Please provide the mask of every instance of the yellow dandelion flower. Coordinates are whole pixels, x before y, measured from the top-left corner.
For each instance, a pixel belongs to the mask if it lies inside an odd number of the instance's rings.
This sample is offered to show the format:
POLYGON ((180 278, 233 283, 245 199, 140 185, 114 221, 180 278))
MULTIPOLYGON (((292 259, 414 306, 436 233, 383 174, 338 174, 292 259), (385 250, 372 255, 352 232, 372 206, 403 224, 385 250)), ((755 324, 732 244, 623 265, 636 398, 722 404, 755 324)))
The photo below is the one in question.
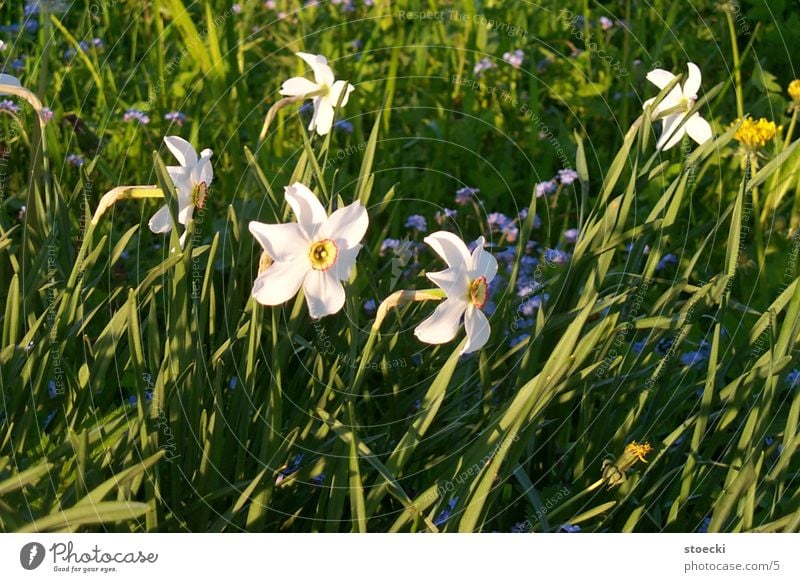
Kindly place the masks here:
POLYGON ((744 118, 743 122, 733 137, 750 151, 755 151, 762 148, 780 132, 781 127, 776 125, 775 123, 764 118, 755 121, 748 116, 744 118))
POLYGON ((647 464, 646 457, 653 449, 648 442, 638 443, 632 440, 625 448, 623 453, 614 461, 607 459, 602 463, 602 481, 610 488, 621 484, 627 480, 627 472, 638 460, 647 464))
POLYGON ((653 450, 650 444, 646 442, 640 444, 635 441, 630 442, 626 447, 624 452, 633 457, 634 457, 642 462, 647 463, 645 456, 653 450))
POLYGON ((789 95, 796 104, 800 104, 800 79, 796 79, 789 83, 788 90, 789 95))

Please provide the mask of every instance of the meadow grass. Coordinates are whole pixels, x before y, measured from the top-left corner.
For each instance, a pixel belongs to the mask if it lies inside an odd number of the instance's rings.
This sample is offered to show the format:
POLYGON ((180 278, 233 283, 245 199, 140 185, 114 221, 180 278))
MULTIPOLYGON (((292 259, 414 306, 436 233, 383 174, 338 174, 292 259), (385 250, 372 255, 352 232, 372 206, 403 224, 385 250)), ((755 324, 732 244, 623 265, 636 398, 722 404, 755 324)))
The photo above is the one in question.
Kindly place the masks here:
POLYGON ((42 2, 32 15, 16 2, 0 4, 3 70, 18 77, 54 115, 40 126, 35 106, 12 97, 19 111, 0 105, 0 328, 0 528, 4 531, 212 531, 531 532, 800 531, 798 343, 800 336, 800 200, 795 105, 786 93, 795 65, 780 41, 800 27, 788 3, 725 4, 654 1, 650 10, 635 2, 383 2, 241 2, 179 0, 42 2), (310 320, 302 294, 280 307, 263 307, 250 297, 261 254, 247 223, 290 221, 282 189, 297 180, 311 187, 330 210, 358 200, 369 210, 370 222, 342 313, 310 320), (491 338, 482 351, 459 357, 464 335, 441 346, 419 343, 412 329, 433 310, 436 296, 401 294, 396 305, 379 305, 397 291, 432 289, 424 274, 442 268, 414 214, 469 241, 485 236, 501 267, 490 297, 491 338), (642 102, 661 93, 644 76, 658 66, 685 76, 687 60, 700 64, 704 80, 694 108, 711 123, 715 138, 699 146, 687 138, 668 152, 654 148, 661 128, 642 112, 642 102), (182 249, 176 233, 154 235, 147 222, 165 199, 177 213, 163 136, 179 134, 197 146, 212 148, 215 177, 204 209, 196 210, 182 249), (296 51, 326 54, 338 77, 357 87, 333 131, 323 138, 306 130, 310 113, 289 103, 265 120, 284 80, 307 72, 296 51), (772 119, 783 131, 755 153, 734 138, 745 114, 772 119), (94 216, 104 192, 135 185, 102 213, 94 216), (524 52, 520 67, 509 62, 517 48, 524 52))

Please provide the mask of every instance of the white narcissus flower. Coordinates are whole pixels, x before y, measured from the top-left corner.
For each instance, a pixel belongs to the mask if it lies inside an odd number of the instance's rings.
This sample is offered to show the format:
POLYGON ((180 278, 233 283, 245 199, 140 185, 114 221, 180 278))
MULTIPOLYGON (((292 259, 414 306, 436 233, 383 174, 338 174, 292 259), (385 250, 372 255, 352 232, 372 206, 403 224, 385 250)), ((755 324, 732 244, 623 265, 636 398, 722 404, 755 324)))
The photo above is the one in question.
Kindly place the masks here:
POLYGON ((302 286, 311 318, 316 319, 339 312, 345 303, 345 292, 342 282, 348 279, 362 245, 360 243, 368 229, 369 218, 365 207, 357 201, 333 212, 330 216, 313 192, 303 184, 298 182, 285 188, 285 197, 298 222, 282 224, 266 224, 255 221, 249 222, 249 230, 273 261, 255 280, 251 295, 261 304, 271 306, 282 304, 295 296, 302 286))
MULTIPOLYGON (((200 158, 190 143, 177 136, 166 136, 163 141, 180 164, 179 166, 167 166, 167 170, 177 190, 178 202, 178 220, 180 224, 186 225, 191 218, 196 207, 204 208, 207 191, 213 180, 214 175, 211 160, 213 153, 211 149, 204 149, 200 154, 200 158)), ((168 205, 163 205, 149 221, 149 226, 152 232, 161 234, 171 232, 172 224, 168 205)), ((180 245, 184 246, 186 232, 180 237, 180 245)))
MULTIPOLYGON (((679 128, 678 127, 695 104, 702 79, 700 70, 695 63, 688 62, 688 76, 683 85, 676 84, 662 101, 656 105, 653 111, 653 118, 672 109, 662 119, 662 132, 656 145, 657 150, 667 150, 674 147, 686 133, 696 142, 701 145, 713 137, 712 130, 708 122, 696 112, 679 128)), ((671 83, 676 76, 663 69, 654 69, 647 74, 646 78, 660 89, 663 89, 671 83)), ((644 102, 643 106, 644 110, 655 101, 655 97, 644 102)))
POLYGON ((484 238, 480 237, 472 254, 463 241, 451 232, 439 231, 428 236, 423 240, 447 263, 448 268, 442 271, 427 274, 428 278, 445 291, 446 299, 438 305, 433 314, 415 329, 415 335, 424 343, 439 344, 451 341, 457 333, 463 316, 467 340, 460 354, 467 354, 482 348, 490 337, 490 324, 482 310, 489 298, 489 285, 496 275, 498 268, 496 258, 484 250, 484 238))
POLYGON ((356 88, 345 81, 336 81, 333 72, 324 56, 299 52, 295 54, 304 60, 313 70, 315 81, 313 82, 303 77, 294 77, 284 82, 280 90, 281 95, 292 97, 302 97, 307 96, 313 99, 314 114, 308 127, 309 131, 315 131, 320 135, 325 135, 329 133, 333 124, 334 116, 334 109, 341 99, 341 106, 344 107, 348 102, 350 93, 356 88))

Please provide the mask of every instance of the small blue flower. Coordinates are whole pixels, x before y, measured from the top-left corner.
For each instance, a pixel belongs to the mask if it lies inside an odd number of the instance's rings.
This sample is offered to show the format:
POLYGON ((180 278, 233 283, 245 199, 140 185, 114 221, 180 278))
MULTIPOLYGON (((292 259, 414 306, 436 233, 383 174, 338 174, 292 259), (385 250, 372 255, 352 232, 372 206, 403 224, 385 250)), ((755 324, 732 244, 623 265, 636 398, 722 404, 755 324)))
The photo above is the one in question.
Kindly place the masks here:
POLYGON ((535 196, 538 198, 554 193, 557 189, 556 183, 552 180, 536 183, 535 190, 535 196))
POLYGON ((298 454, 293 461, 292 465, 288 465, 278 471, 275 483, 277 485, 281 483, 285 478, 293 474, 299 470, 304 456, 303 454, 298 454))
POLYGON ((436 211, 434 217, 437 223, 441 225, 448 220, 455 219, 458 211, 446 208, 444 208, 440 211, 436 211))
POLYGON ((182 127, 186 123, 187 119, 186 115, 180 111, 173 111, 164 115, 164 119, 178 126, 178 127, 182 127))
POLYGON ((421 233, 427 232, 427 224, 426 220, 423 216, 419 215, 410 215, 406 220, 404 226, 411 229, 415 230, 421 233))
POLYGON ((0 111, 7 111, 11 113, 17 114, 22 110, 17 104, 10 100, 6 99, 0 101, 0 111))
POLYGON ((150 120, 148 115, 142 111, 137 109, 131 108, 126 111, 123 116, 123 121, 129 123, 135 121, 139 123, 144 125, 149 124, 150 120))
POLYGON ((341 120, 334 123, 334 128, 342 131, 348 134, 352 134, 354 130, 354 127, 352 123, 346 120, 341 120))
POLYGON ((466 187, 462 187, 456 191, 455 196, 455 202, 460 205, 467 205, 472 199, 476 194, 480 193, 480 189, 476 188, 466 187))
POLYGON ((599 19, 600 25, 602 29, 602 30, 606 31, 614 27, 614 22, 609 18, 605 16, 601 16, 599 19))
POLYGON ((503 60, 512 66, 517 68, 521 67, 526 55, 522 49, 517 49, 513 52, 505 52, 503 56, 503 60))
POLYGON ((567 185, 571 184, 576 181, 579 177, 578 173, 574 169, 566 168, 558 171, 557 176, 558 181, 563 185, 567 185))
POLYGON ((434 521, 434 525, 439 526, 446 522, 450 516, 458 501, 458 497, 454 497, 449 501, 447 506, 439 515, 434 521))
POLYGON ((380 256, 385 256, 387 251, 395 251, 399 248, 401 244, 401 240, 391 238, 387 238, 382 242, 379 253, 380 256))
POLYGON ((46 123, 47 123, 52 120, 54 116, 54 112, 50 108, 46 107, 43 107, 41 111, 42 120, 46 123))
POLYGON ((479 76, 484 72, 495 67, 495 66, 489 58, 483 58, 474 65, 473 71, 474 75, 479 76))
POLYGON ((554 249, 550 248, 545 250, 544 256, 545 260, 551 263, 561 266, 567 263, 570 258, 569 254, 559 249, 554 249))
POLYGON ((72 166, 79 167, 85 163, 85 159, 77 154, 69 154, 66 158, 66 163, 72 166))
POLYGON ((580 526, 576 525, 568 524, 563 524, 559 530, 560 532, 569 533, 577 533, 581 531, 581 530, 580 526))
POLYGON ((707 533, 711 522, 711 518, 709 517, 705 517, 702 522, 697 531, 699 533, 707 533))
POLYGON ((785 381, 789 384, 790 388, 796 387, 800 381, 800 369, 795 368, 786 376, 785 381))
POLYGON ((657 344, 655 349, 658 354, 662 356, 666 354, 671 348, 674 342, 674 338, 662 338, 657 344))
POLYGON ((577 241, 579 234, 579 230, 575 227, 564 232, 564 238, 567 243, 573 244, 577 241))
POLYGON ((53 399, 57 397, 59 393, 57 389, 56 383, 54 380, 50 380, 48 384, 48 392, 49 398, 53 399))
POLYGON ((641 354, 646 344, 646 340, 641 340, 634 342, 631 347, 632 351, 636 354, 641 354))
POLYGON ((377 308, 376 300, 372 299, 368 299, 364 304, 364 310, 369 314, 375 313, 377 308))
POLYGON ((56 416, 57 410, 55 409, 48 414, 43 423, 43 428, 46 429, 52 421, 55 416, 56 416))
POLYGON ((679 259, 673 254, 670 253, 663 256, 658 263, 655 270, 661 270, 665 269, 668 264, 677 264, 679 259))
POLYGON ((499 212, 495 212, 488 215, 487 219, 487 223, 490 230, 501 230, 505 228, 511 222, 509 218, 505 215, 499 212))

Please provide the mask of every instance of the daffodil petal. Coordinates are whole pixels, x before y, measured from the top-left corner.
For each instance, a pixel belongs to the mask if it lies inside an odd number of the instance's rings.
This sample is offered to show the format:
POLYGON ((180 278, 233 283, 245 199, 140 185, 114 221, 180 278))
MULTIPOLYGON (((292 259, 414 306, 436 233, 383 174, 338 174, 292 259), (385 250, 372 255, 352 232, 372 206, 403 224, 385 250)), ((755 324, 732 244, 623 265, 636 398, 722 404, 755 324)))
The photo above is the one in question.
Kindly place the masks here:
POLYGON ((332 275, 341 281, 348 280, 352 269, 355 264, 357 256, 363 246, 360 244, 356 244, 350 247, 346 247, 343 245, 337 245, 338 254, 335 262, 331 269, 332 275))
POLYGON ((344 107, 348 103, 350 94, 355 90, 354 86, 345 81, 339 80, 334 83, 331 87, 329 98, 332 105, 337 106, 341 97, 341 107, 344 107), (345 95, 342 95, 343 91, 345 95))
MULTIPOLYGON (((275 224, 266 224, 255 221, 251 221, 248 226, 251 233, 256 240, 272 259, 277 262, 284 262, 296 259, 307 258, 310 243, 297 223, 275 224)), ((310 268, 310 262, 306 265, 310 268)))
POLYGON ((470 306, 466 312, 464 321, 467 338, 467 342, 460 354, 469 354, 482 348, 486 343, 490 336, 490 324, 484 313, 480 309, 470 306))
POLYGON ((167 205, 164 205, 152 216, 148 223, 148 225, 151 231, 158 234, 163 234, 168 232, 172 229, 172 224, 169 209, 167 205))
POLYGON ((369 217, 366 208, 357 201, 333 212, 327 220, 320 227, 318 233, 318 237, 324 239, 328 238, 344 242, 345 246, 349 247, 361 241, 365 235, 369 224, 369 217))
POLYGON ((255 279, 251 295, 262 305, 274 306, 284 303, 296 295, 305 279, 310 273, 310 267, 308 263, 301 260, 294 260, 283 262, 276 261, 255 279))
POLYGON ((462 240, 454 234, 446 231, 438 231, 424 238, 424 241, 446 262, 449 267, 456 268, 466 269, 470 263, 471 259, 468 248, 462 240))
POLYGON ((194 183, 193 186, 197 184, 204 183, 208 186, 212 183, 214 177, 213 168, 211 163, 210 156, 203 156, 193 170, 193 179, 194 183))
POLYGON ((298 52, 296 55, 301 58, 312 68, 315 78, 315 80, 318 85, 326 85, 329 87, 334 83, 335 79, 332 69, 328 66, 326 58, 322 55, 315 55, 307 53, 298 52))
POLYGON ((178 220, 179 223, 185 225, 191 220, 195 208, 195 204, 188 204, 180 208, 179 207, 178 220))
POLYGON ((178 136, 166 136, 164 139, 164 143, 176 159, 177 159, 181 166, 187 167, 196 165, 198 160, 196 151, 189 142, 178 136))
POLYGON ((334 314, 340 311, 344 305, 345 299, 345 291, 343 286, 331 269, 327 271, 311 270, 305 279, 303 287, 310 316, 315 319, 334 314))
POLYGON ((701 72, 699 68, 696 64, 689 62, 688 65, 688 76, 683 85, 683 94, 686 98, 695 99, 701 86, 702 78, 701 72))
POLYGON ((293 77, 283 83, 279 92, 280 94, 285 96, 300 97, 311 93, 319 89, 318 85, 311 81, 303 77, 293 77))
POLYGON ((314 193, 307 187, 299 182, 297 182, 292 185, 285 188, 285 199, 292 209, 301 228, 305 231, 309 238, 313 238, 320 226, 325 223, 328 217, 326 211, 314 193))
POLYGON ((467 309, 467 305, 466 301, 455 298, 448 298, 437 306, 432 315, 417 326, 414 332, 417 338, 421 341, 431 344, 441 344, 451 341, 457 333, 460 326, 461 317, 467 309))
POLYGON ((656 150, 667 150, 675 146, 682 138, 685 133, 685 125, 679 129, 676 129, 683 119, 683 114, 677 114, 671 115, 663 119, 662 124, 662 132, 656 144, 656 150))
POLYGON ((481 236, 476 243, 478 243, 472 254, 471 261, 471 270, 470 272, 471 278, 485 277, 487 282, 491 282, 497 274, 498 266, 497 262, 494 256, 484 250, 485 239, 481 236))
POLYGON ((442 271, 430 273, 426 273, 427 278, 433 282, 445 292, 448 297, 466 297, 469 292, 470 281, 465 268, 449 268, 442 271))
POLYGON ((647 73, 646 78, 652 83, 660 89, 664 89, 675 77, 675 75, 668 71, 663 69, 654 69, 647 73))
POLYGON ((334 120, 334 108, 328 98, 318 98, 314 100, 314 114, 309 125, 309 131, 314 131, 321 136, 327 135, 330 131, 334 120))
POLYGON ((713 133, 710 124, 697 113, 694 113, 684 126, 689 136, 697 143, 701 145, 713 137, 713 133))

